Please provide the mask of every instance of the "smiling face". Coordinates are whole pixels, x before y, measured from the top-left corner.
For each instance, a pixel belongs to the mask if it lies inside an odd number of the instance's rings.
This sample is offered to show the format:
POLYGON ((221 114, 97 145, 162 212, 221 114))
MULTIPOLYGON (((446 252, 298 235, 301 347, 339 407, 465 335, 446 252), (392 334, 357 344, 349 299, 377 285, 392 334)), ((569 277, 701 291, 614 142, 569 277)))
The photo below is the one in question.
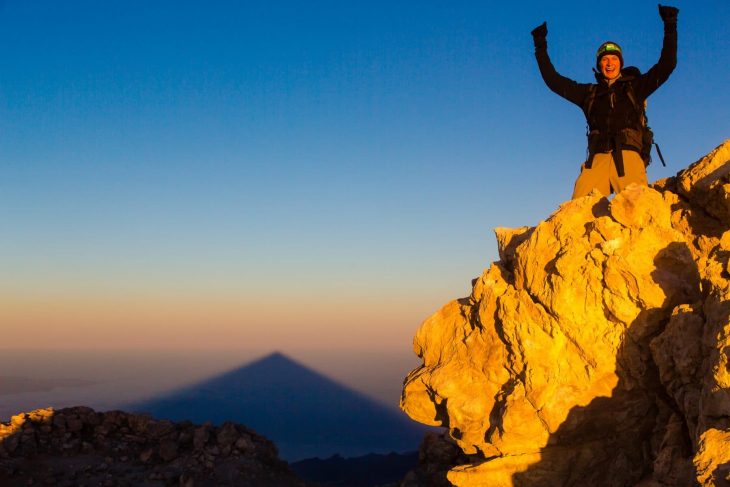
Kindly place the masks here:
POLYGON ((611 80, 615 79, 619 76, 621 67, 621 63, 620 59, 617 55, 611 54, 607 54, 602 56, 599 62, 600 70, 602 74, 607 80, 611 80))

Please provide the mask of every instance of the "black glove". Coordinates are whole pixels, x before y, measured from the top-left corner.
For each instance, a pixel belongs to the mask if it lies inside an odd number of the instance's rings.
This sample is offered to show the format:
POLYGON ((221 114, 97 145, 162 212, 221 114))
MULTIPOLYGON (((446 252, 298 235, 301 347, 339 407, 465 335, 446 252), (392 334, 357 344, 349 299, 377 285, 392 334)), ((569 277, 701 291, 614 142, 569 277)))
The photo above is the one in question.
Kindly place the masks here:
POLYGON ((660 16, 664 22, 677 22, 678 9, 674 7, 670 6, 666 6, 659 4, 658 7, 660 16))
POLYGON ((543 23, 531 31, 533 38, 535 48, 547 47, 547 41, 546 39, 548 31, 547 28, 547 23, 543 21, 543 23))

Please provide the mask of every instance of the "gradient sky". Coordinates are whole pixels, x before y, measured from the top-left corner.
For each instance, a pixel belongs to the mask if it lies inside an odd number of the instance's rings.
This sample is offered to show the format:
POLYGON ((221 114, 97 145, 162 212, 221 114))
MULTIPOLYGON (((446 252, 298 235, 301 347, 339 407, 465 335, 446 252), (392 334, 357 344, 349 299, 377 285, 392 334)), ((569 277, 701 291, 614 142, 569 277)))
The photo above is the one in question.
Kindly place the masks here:
MULTIPOLYGON (((591 81, 596 46, 609 38, 623 45, 625 61, 645 71, 658 59, 663 31, 655 2, 618 0, 599 6, 593 2, 429 2, 78 0, 64 1, 8 0, 0 3, 0 339, 2 347, 69 348, 250 348, 292 350, 334 347, 411 352, 411 339, 419 323, 448 300, 469 294, 471 280, 497 258, 493 227, 535 225, 569 197, 585 150, 585 124, 580 110, 545 88, 535 63, 530 30, 547 19, 549 48, 558 71, 581 82, 591 81)), ((651 165, 649 180, 671 176, 730 137, 730 4, 727 0, 679 1, 679 62, 673 76, 649 100, 649 120, 669 166, 651 165)))

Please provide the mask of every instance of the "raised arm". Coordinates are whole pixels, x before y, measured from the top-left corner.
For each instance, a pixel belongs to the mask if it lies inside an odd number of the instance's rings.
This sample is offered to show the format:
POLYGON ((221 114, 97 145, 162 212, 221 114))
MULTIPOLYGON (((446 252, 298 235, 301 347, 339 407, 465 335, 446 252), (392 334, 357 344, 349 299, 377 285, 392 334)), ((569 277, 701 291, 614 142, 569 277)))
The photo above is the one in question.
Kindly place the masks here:
POLYGON ((562 97, 574 103, 580 107, 582 105, 587 93, 588 85, 583 85, 576 82, 559 74, 554 67, 549 57, 547 50, 547 24, 545 22, 531 31, 535 48, 535 55, 542 78, 550 90, 562 97))
POLYGON ((664 24, 664 33, 663 44, 660 57, 657 63, 642 76, 641 76, 637 91, 639 96, 644 99, 654 92, 657 88, 667 80, 676 66, 677 60, 677 23, 678 9, 674 7, 659 5, 658 7, 660 15, 664 24))

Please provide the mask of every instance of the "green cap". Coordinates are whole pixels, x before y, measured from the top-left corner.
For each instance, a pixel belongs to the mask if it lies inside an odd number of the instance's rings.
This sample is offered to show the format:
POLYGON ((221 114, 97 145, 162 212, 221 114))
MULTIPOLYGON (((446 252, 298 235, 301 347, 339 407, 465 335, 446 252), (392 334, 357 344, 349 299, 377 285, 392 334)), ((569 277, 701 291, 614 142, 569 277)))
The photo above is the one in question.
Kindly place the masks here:
POLYGON ((600 59, 605 55, 611 54, 618 56, 622 67, 624 64, 621 47, 615 42, 608 41, 603 43, 598 49, 596 55, 596 65, 598 69, 599 67, 600 59))

